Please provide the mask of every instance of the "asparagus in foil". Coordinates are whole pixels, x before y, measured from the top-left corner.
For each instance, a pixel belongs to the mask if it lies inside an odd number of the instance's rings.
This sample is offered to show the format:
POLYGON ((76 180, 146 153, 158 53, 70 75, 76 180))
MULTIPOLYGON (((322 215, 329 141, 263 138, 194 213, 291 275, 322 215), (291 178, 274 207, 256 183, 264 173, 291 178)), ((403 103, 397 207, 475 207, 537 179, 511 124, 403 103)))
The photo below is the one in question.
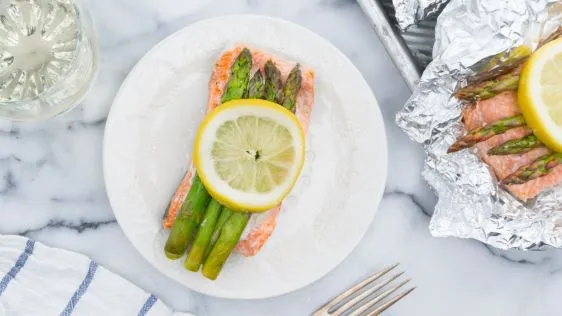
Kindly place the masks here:
POLYGON ((508 185, 513 184, 522 184, 530 181, 544 176, 551 173, 558 166, 562 164, 562 153, 554 153, 543 156, 528 166, 521 168, 512 175, 502 181, 502 184, 508 185))
MULTIPOLYGON (((475 145, 476 151, 465 150, 447 154, 448 148, 467 130, 463 121, 463 112, 467 106, 466 102, 453 96, 459 86, 465 86, 493 79, 510 72, 517 64, 506 66, 505 59, 497 56, 518 55, 512 52, 522 45, 534 51, 541 42, 548 39, 561 25, 561 11, 555 0, 517 1, 473 0, 451 0, 437 19, 436 32, 436 41, 433 51, 433 60, 424 71, 418 87, 396 118, 397 123, 411 139, 423 145, 426 155, 424 168, 422 174, 439 198, 430 224, 430 231, 435 236, 451 236, 476 239, 498 248, 541 249, 549 246, 562 247, 562 234, 558 228, 562 220, 562 186, 554 186, 527 200, 520 199, 514 192, 523 197, 537 193, 527 190, 531 182, 547 179, 554 173, 521 184, 501 185, 500 180, 507 178, 519 169, 531 165, 542 156, 548 154, 548 149, 539 147, 522 154, 528 161, 523 165, 505 165, 499 178, 488 162, 519 155, 487 155, 488 151, 509 141, 530 135, 531 131, 526 127, 518 127, 475 145)), ((508 91, 499 93, 508 95, 513 92, 508 91)), ((477 100, 477 105, 486 101, 477 100)), ((510 116, 519 114, 513 111, 510 116)))
POLYGON ((458 151, 462 149, 471 147, 477 143, 484 141, 492 137, 506 132, 507 131, 516 127, 525 126, 526 123, 522 115, 519 115, 511 117, 505 118, 486 126, 472 130, 466 135, 457 140, 454 144, 450 146, 447 152, 450 153, 458 151))
POLYGON ((538 148, 543 146, 542 142, 534 135, 532 134, 520 138, 508 141, 502 144, 492 148, 487 151, 488 155, 504 155, 519 154, 528 152, 535 148, 538 148))

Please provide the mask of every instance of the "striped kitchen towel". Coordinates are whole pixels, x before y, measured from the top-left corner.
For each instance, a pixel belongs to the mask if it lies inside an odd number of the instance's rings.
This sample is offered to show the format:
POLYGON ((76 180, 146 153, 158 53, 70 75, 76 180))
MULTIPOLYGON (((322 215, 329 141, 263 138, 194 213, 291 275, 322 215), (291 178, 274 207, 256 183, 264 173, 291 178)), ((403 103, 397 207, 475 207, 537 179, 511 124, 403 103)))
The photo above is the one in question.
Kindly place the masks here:
POLYGON ((42 316, 57 315, 65 316, 70 315, 101 315, 106 316, 119 315, 144 315, 151 316, 162 315, 187 316, 191 314, 175 313, 168 307, 154 296, 137 287, 128 281, 109 271, 83 255, 60 249, 51 248, 27 238, 19 236, 6 236, 0 235, 0 316, 23 315, 27 316, 34 315, 42 316))

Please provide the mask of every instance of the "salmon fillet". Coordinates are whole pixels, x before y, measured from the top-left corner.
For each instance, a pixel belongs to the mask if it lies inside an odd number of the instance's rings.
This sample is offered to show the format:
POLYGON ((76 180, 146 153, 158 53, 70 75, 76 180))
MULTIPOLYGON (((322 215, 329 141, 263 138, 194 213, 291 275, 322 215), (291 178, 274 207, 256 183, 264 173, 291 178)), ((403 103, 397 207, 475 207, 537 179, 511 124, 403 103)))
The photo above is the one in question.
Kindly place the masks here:
POLYGON ((468 130, 472 130, 494 122, 504 118, 515 116, 521 113, 519 108, 517 105, 517 93, 514 91, 505 91, 492 98, 476 102, 464 111, 463 119, 465 128, 468 130))
MULTIPOLYGON (((494 147, 502 144, 510 140, 517 139, 532 133, 530 129, 526 127, 518 127, 479 143, 475 145, 478 155, 483 161, 489 165, 493 172, 499 180, 503 180, 521 168, 529 165, 542 156, 551 152, 546 148, 536 148, 526 153, 520 154, 491 156, 487 154, 488 150, 494 147)), ((463 116, 463 120, 466 130, 470 130, 490 124, 501 119, 514 116, 521 113, 517 103, 517 93, 514 91, 507 91, 501 93, 494 97, 486 100, 476 102, 464 111, 463 116)), ((562 183, 562 166, 556 168, 549 175, 518 185, 508 185, 507 189, 520 199, 524 201, 534 197, 539 193, 547 189, 562 183)))
MULTIPOLYGON (((246 256, 252 256, 258 253, 274 231, 277 221, 277 217, 282 209, 280 205, 262 214, 256 214, 251 216, 257 220, 251 221, 255 224, 247 226, 245 237, 241 238, 236 248, 239 253, 246 256)), ((221 104, 221 99, 229 79, 231 67, 236 58, 245 46, 237 46, 225 52, 216 61, 214 70, 209 81, 209 97, 207 107, 207 114, 221 104)), ((310 117, 314 103, 314 70, 301 66, 302 76, 302 83, 297 97, 295 114, 306 135, 310 121, 310 117)), ((194 165, 190 162, 189 169, 172 198, 166 215, 163 221, 164 228, 171 228, 177 215, 178 210, 188 194, 195 171, 194 165)), ((271 59, 281 73, 284 82, 296 63, 284 61, 258 50, 251 48, 252 58, 252 75, 259 70, 263 70, 266 61, 271 59)))
POLYGON ((504 179, 522 167, 530 164, 540 157, 548 153, 550 151, 546 148, 536 148, 524 154, 504 155, 488 155, 487 153, 489 149, 502 144, 507 141, 520 138, 527 135, 531 134, 531 130, 526 127, 518 127, 510 130, 502 134, 493 137, 476 145, 477 151, 480 158, 490 166, 499 180, 503 180, 504 179))
POLYGON ((527 182, 522 184, 516 185, 508 185, 507 188, 516 196, 524 201, 536 197, 540 193, 547 189, 553 188, 558 185, 562 182, 562 165, 556 167, 548 174, 544 176, 527 182))

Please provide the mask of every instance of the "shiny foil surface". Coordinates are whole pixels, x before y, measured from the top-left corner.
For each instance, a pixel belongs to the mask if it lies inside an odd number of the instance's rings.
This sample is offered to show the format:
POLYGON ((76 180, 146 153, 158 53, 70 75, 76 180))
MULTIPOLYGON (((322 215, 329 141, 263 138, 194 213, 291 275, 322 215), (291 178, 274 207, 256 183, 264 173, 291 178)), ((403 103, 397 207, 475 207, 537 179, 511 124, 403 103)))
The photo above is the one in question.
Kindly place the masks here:
POLYGON ((396 116, 396 122, 412 140, 422 144, 426 153, 423 176, 439 198, 430 225, 430 231, 435 236, 450 236, 464 238, 472 238, 502 249, 515 248, 525 250, 537 250, 552 246, 562 248, 562 186, 541 193, 537 198, 523 203, 501 187, 486 164, 481 161, 472 148, 451 154, 446 153, 448 147, 465 132, 461 120, 463 110, 466 105, 452 97, 452 93, 461 86, 495 55, 503 52, 507 53, 516 46, 525 44, 534 49, 541 38, 545 38, 562 24, 562 5, 560 1, 540 0, 451 0, 437 19, 436 40, 433 51, 433 59, 424 72, 417 88, 404 107, 396 116))
POLYGON ((410 26, 415 24, 419 21, 423 20, 439 12, 441 8, 449 2, 449 0, 392 0, 395 10, 395 16, 401 30, 406 30, 410 26))

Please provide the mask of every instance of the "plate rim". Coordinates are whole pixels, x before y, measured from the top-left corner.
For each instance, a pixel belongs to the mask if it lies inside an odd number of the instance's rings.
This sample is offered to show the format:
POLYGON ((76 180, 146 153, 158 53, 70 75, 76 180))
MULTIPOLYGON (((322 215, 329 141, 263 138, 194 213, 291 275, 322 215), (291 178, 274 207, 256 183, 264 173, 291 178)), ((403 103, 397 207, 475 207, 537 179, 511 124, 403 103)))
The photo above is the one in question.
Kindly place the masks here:
POLYGON ((350 256, 364 238, 376 216, 383 198, 388 176, 388 141, 385 121, 378 101, 368 82, 352 61, 338 48, 328 40, 308 28, 294 22, 277 17, 258 14, 225 14, 202 19, 186 25, 166 36, 144 53, 129 71, 121 83, 113 99, 108 113, 104 132, 102 148, 102 171, 106 192, 111 209, 123 233, 127 239, 141 256, 145 260, 163 276, 186 288, 195 292, 214 297, 220 298, 241 300, 254 299, 264 299, 282 296, 302 289, 319 281, 328 275, 350 256), (150 258, 139 250, 131 238, 131 233, 123 229, 122 220, 115 210, 108 187, 108 172, 107 168, 109 135, 108 131, 111 127, 115 102, 127 87, 132 78, 131 74, 135 73, 147 58, 162 46, 190 28, 195 28, 200 24, 232 18, 239 19, 249 18, 260 19, 297 28, 309 37, 314 37, 329 47, 344 61, 360 80, 364 82, 371 99, 369 103, 380 120, 380 140, 383 146, 381 161, 382 166, 380 175, 381 189, 373 194, 370 200, 372 205, 376 205, 369 220, 369 224, 361 234, 355 243, 349 245, 344 256, 323 274, 288 290, 281 291, 275 294, 259 295, 244 295, 234 296, 222 295, 205 290, 195 288, 173 278, 165 272, 160 270, 150 258))

